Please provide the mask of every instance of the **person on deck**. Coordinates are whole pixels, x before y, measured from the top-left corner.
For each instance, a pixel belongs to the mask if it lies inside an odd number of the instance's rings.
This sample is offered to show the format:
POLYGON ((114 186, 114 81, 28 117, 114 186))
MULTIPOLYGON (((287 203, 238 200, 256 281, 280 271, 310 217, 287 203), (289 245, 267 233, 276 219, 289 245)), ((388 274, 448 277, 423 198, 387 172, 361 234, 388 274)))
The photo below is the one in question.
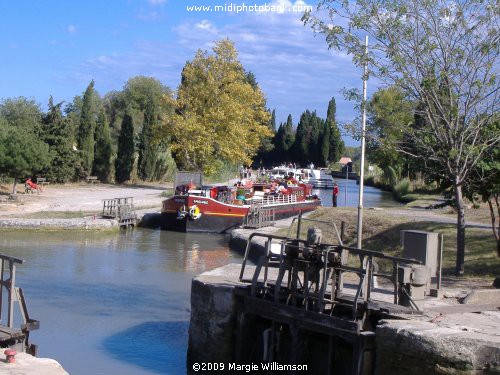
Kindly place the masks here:
POLYGON ((333 187, 332 198, 332 205, 333 207, 337 207, 337 197, 339 193, 339 188, 337 184, 338 183, 334 183, 333 187))

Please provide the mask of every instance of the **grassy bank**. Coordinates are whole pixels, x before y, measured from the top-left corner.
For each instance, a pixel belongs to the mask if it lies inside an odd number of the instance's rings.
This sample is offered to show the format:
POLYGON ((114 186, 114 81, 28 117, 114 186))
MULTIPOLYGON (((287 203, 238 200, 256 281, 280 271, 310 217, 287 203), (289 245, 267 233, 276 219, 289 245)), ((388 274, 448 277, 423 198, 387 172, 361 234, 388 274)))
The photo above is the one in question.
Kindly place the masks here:
MULTIPOLYGON (((374 210, 365 210, 363 218, 363 248, 382 252, 387 255, 402 256, 402 249, 400 245, 400 230, 418 230, 443 233, 444 237, 443 270, 443 275, 453 275, 455 266, 456 244, 456 227, 451 224, 445 224, 428 221, 416 222, 410 217, 392 217, 384 214, 384 211, 374 210)), ((465 265, 466 277, 472 277, 489 278, 500 275, 500 260, 496 255, 496 244, 491 230, 468 228, 466 232, 466 250, 465 265)), ((336 208, 322 207, 315 212, 308 218, 335 223, 339 229, 341 220, 346 222, 347 245, 356 245, 357 208, 336 208)), ((323 230, 324 242, 335 242, 333 230, 324 225, 316 225, 323 230)), ((313 225, 309 223, 303 226, 306 228, 313 225)), ((286 234, 285 230, 280 234, 286 234)))

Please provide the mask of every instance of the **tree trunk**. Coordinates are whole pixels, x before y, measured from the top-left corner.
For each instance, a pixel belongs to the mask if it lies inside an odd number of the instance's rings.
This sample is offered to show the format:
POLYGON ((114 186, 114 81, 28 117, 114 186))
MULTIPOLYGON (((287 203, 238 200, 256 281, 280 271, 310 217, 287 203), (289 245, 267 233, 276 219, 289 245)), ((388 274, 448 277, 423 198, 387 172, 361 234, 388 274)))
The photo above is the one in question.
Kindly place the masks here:
POLYGON ((456 204, 457 214, 457 249, 456 264, 456 268, 455 272, 456 276, 463 276, 464 272, 465 252, 465 211, 463 199, 462 188, 460 184, 456 183, 454 187, 455 193, 456 204))
POLYGON ((16 195, 17 191, 16 190, 17 182, 17 178, 14 178, 13 188, 12 193, 12 195, 16 195))
POLYGON ((498 201, 498 197, 496 194, 495 196, 490 198, 487 202, 489 206, 492 224, 492 228, 493 232, 497 245, 497 256, 500 257, 500 207, 498 201), (495 199, 497 210, 497 215, 495 215, 495 211, 493 207, 492 200, 495 199), (497 223, 498 220, 498 225, 497 223))

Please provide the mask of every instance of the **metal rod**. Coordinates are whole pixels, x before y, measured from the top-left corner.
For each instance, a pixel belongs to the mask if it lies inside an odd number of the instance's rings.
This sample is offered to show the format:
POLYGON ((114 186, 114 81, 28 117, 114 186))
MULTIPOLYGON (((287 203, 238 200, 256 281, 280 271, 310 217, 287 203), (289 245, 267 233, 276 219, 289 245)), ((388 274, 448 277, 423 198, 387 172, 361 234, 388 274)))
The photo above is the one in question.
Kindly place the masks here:
POLYGON ((0 288, 0 321, 2 320, 3 302, 3 288, 5 284, 4 283, 4 259, 1 259, 1 272, 0 279, 1 283, 0 288))
POLYGON ((357 246, 360 250, 362 247, 362 232, 363 210, 363 201, 364 179, 365 151, 365 144, 366 122, 366 112, 367 82, 368 68, 367 64, 368 48, 368 35, 365 38, 365 60, 364 64, 363 85, 362 119, 361 144, 361 162, 360 169, 359 192, 358 211, 357 234, 357 246))
POLYGON ((438 270, 437 287, 438 291, 441 287, 442 269, 442 260, 443 252, 444 240, 444 236, 441 232, 439 235, 440 244, 439 259, 438 270))
POLYGON ((15 279, 15 275, 16 267, 14 262, 9 262, 10 276, 10 280, 8 290, 9 293, 8 298, 8 327, 13 328, 14 324, 14 313, 13 309, 14 305, 15 279))
POLYGON ((345 189, 345 205, 347 208, 347 196, 348 180, 348 176, 349 168, 347 163, 346 165, 346 174, 345 187, 344 191, 345 189))

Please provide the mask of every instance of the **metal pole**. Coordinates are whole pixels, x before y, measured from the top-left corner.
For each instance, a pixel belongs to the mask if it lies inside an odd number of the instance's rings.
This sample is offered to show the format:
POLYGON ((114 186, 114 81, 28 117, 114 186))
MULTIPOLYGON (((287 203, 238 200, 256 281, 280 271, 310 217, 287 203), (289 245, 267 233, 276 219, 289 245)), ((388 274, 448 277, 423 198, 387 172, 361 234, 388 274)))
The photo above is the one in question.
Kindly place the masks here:
POLYGON ((348 175, 349 171, 348 164, 346 164, 346 172, 345 189, 345 205, 347 208, 347 196, 348 180, 348 175))
MULTIPOLYGON (((367 77, 368 71, 367 61, 365 60, 363 79, 363 91, 362 114, 362 120, 361 143, 361 161, 360 172, 359 195, 358 213, 357 232, 357 248, 361 249, 362 245, 362 230, 363 208, 363 200, 364 178, 365 147, 366 114, 367 81, 367 77)), ((365 58, 368 54, 368 35, 365 38, 365 58)))

